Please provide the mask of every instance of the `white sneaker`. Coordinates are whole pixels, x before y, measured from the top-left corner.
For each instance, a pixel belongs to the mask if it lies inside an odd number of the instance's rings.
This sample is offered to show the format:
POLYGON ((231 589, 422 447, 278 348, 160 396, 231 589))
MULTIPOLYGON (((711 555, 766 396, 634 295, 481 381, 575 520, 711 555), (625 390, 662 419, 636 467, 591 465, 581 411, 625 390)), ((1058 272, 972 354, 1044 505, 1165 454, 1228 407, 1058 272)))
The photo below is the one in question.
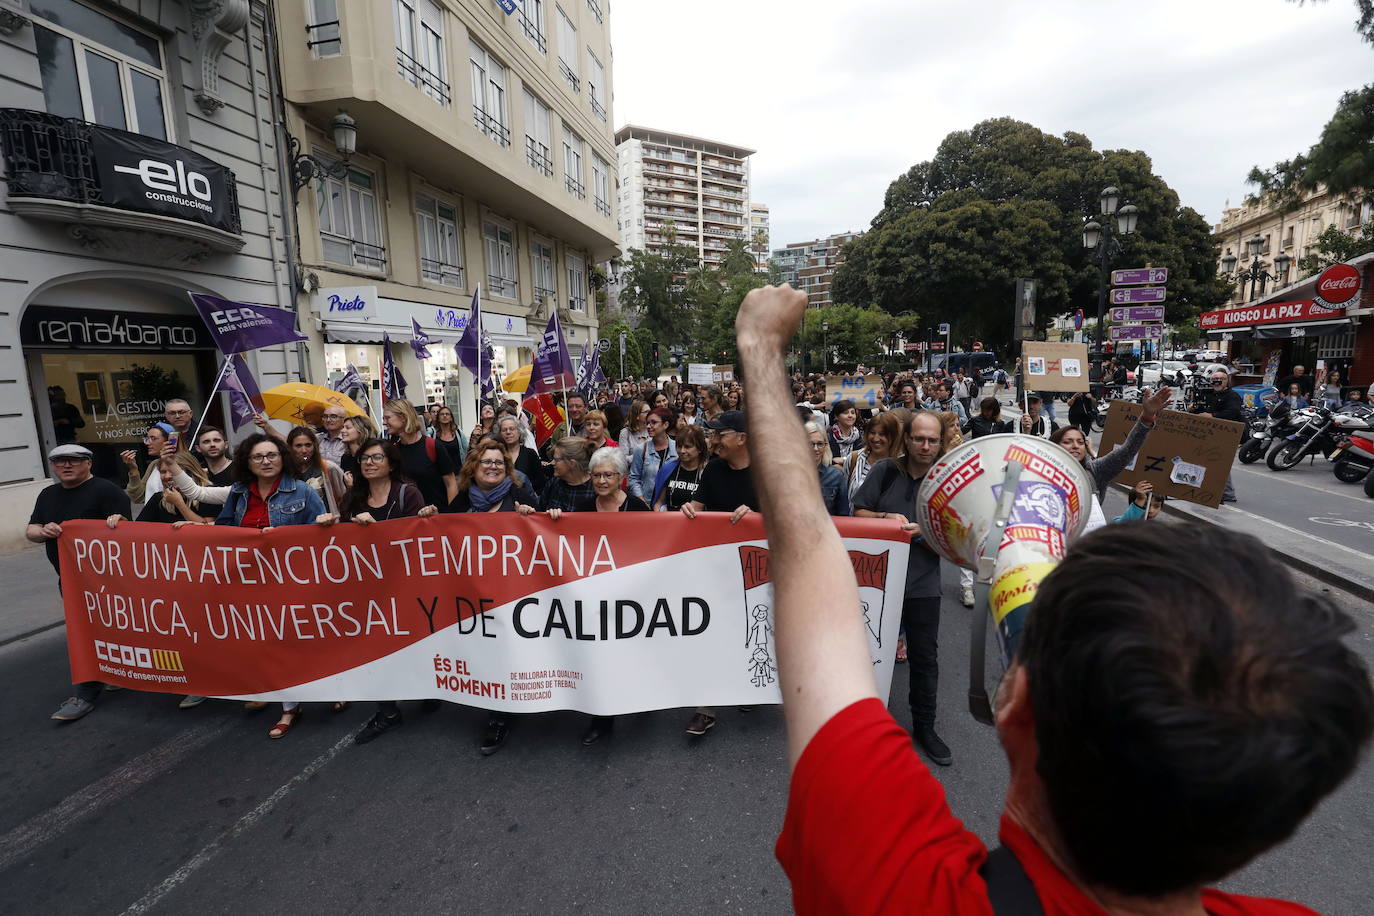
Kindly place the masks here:
POLYGON ((961 603, 968 608, 972 608, 975 603, 974 595, 972 587, 968 586, 964 586, 961 590, 961 603))

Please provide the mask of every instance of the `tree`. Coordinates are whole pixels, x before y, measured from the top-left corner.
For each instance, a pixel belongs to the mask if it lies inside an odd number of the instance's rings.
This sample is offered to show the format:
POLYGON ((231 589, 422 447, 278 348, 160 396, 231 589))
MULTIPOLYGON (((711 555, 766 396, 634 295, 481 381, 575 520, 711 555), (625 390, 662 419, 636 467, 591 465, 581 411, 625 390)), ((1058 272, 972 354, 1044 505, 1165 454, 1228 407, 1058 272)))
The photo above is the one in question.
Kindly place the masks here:
POLYGON ((1369 198, 1374 192, 1374 84, 1343 94, 1333 116, 1324 127, 1317 143, 1311 148, 1303 174, 1304 184, 1311 189, 1323 184, 1332 194, 1369 198))
POLYGON ((817 309, 807 309, 800 342, 806 353, 808 371, 822 372, 828 367, 831 372, 852 370, 859 363, 872 366, 882 361, 882 346, 892 337, 896 324, 895 317, 876 307, 862 307, 846 304, 833 304, 817 309))
MULTIPOLYGON (((1358 16, 1355 27, 1356 32, 1368 43, 1374 44, 1374 0, 1354 0, 1358 16)), ((1306 0, 1289 0, 1301 6, 1306 0)))
POLYGON ((1310 276, 1334 264, 1347 261, 1359 255, 1374 251, 1374 219, 1362 225, 1359 235, 1353 235, 1334 226, 1329 226, 1314 239, 1314 250, 1312 254, 1300 258, 1297 263, 1300 276, 1310 276))
POLYGON ((621 321, 601 325, 600 334, 610 341, 610 349, 601 356, 601 368, 609 378, 633 377, 640 378, 645 374, 641 352, 633 330, 621 321), (620 333, 626 334, 626 346, 623 370, 620 355, 620 333))
POLYGON ((1152 265, 1171 269, 1166 319, 1180 323, 1225 302, 1230 290, 1215 278, 1218 249, 1205 220, 1192 209, 1180 206, 1177 194, 1155 173, 1145 152, 1123 150, 1095 151, 1086 136, 1072 132, 1056 137, 1013 119, 999 117, 947 135, 930 161, 919 163, 891 183, 871 231, 850 244, 831 288, 835 302, 875 305, 892 314, 913 312, 918 330, 949 321, 955 342, 979 339, 998 350, 1010 342, 1015 279, 1029 276, 1039 280, 1038 315, 1042 328, 1051 316, 1080 308, 1095 315, 1098 272, 1080 243, 1084 215, 1097 213, 1101 188, 1115 185, 1140 212, 1136 234, 1122 237, 1123 251, 1114 266, 1152 265))
POLYGON ((631 248, 623 274, 624 288, 619 297, 621 308, 635 315, 640 326, 648 328, 657 340, 675 343, 690 341, 697 330, 698 315, 685 296, 683 278, 699 267, 696 250, 677 242, 675 231, 670 223, 662 255, 631 248))
POLYGON ((653 357, 655 339, 651 331, 641 326, 632 332, 632 336, 635 341, 640 357, 642 369, 642 375, 655 378, 660 374, 661 367, 653 357))

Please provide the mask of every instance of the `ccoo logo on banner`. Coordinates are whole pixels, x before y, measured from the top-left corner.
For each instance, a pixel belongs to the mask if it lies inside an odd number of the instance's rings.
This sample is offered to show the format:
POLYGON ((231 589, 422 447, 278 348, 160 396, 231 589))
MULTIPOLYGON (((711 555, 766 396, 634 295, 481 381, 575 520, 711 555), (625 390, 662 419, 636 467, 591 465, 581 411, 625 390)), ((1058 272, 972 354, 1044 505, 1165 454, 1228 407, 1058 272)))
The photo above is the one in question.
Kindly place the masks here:
POLYGON ((151 138, 110 128, 91 127, 91 145, 105 205, 117 208, 157 214, 199 223, 236 234, 240 231, 232 172, 227 168, 190 150, 151 138))

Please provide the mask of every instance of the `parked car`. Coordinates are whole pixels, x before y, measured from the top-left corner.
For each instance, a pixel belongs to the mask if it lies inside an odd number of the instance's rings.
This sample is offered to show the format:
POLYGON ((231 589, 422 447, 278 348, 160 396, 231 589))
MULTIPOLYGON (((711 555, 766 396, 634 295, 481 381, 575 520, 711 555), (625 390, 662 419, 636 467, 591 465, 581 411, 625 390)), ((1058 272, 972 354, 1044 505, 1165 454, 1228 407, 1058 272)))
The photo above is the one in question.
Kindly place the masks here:
POLYGON ((1167 359, 1160 361, 1148 361, 1140 363, 1140 370, 1138 374, 1138 384, 1144 387, 1158 387, 1160 380, 1161 374, 1167 376, 1171 385, 1179 372, 1187 370, 1188 364, 1180 360, 1167 359))

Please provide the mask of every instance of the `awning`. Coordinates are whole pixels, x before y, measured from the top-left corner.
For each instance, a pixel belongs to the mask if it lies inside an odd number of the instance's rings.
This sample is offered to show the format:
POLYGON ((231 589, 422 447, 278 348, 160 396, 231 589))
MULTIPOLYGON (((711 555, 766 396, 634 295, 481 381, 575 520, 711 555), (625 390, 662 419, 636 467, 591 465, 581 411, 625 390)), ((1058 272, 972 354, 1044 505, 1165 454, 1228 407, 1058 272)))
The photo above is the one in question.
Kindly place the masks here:
POLYGON ((1280 325, 1254 325, 1223 329, 1212 329, 1207 331, 1207 337, 1212 340, 1233 341, 1255 339, 1290 339, 1328 336, 1353 331, 1354 322, 1346 317, 1340 320, 1280 325))
MULTIPOLYGON (((332 343, 362 343, 381 344, 383 332, 389 333, 392 343, 407 342, 411 339, 412 328, 372 324, 362 324, 328 321, 324 323, 325 341, 332 343)), ((534 348, 535 342, 528 336, 489 334, 492 344, 497 346, 534 348)), ((462 332, 456 330, 448 332, 425 327, 425 332, 431 339, 447 346, 456 344, 462 332)))

